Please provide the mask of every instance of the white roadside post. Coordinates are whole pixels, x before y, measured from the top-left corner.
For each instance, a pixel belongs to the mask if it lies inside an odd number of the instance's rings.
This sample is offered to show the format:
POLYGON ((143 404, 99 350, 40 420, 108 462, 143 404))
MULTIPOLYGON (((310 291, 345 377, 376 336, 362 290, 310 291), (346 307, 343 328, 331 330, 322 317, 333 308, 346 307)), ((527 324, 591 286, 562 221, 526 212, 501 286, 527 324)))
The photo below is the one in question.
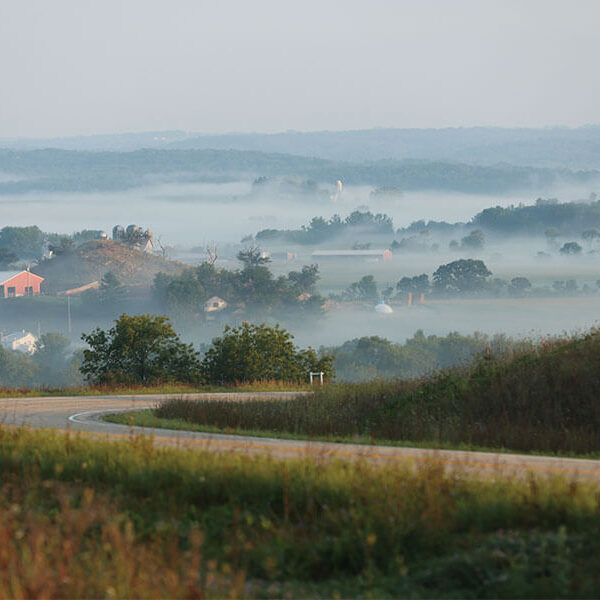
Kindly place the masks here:
POLYGON ((311 387, 313 384, 314 377, 318 376, 319 377, 320 385, 323 385, 323 380, 324 372, 311 372, 309 373, 310 383, 311 387))

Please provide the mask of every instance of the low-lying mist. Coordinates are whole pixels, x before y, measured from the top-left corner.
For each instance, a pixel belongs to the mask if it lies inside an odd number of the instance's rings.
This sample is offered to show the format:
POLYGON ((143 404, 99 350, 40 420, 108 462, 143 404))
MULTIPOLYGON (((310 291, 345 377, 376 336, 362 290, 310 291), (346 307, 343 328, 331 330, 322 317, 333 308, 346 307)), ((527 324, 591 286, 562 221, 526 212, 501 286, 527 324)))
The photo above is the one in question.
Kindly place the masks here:
MULTIPOLYGON (((319 184, 318 193, 290 194, 271 187, 263 191, 254 190, 250 180, 212 185, 207 183, 156 185, 129 191, 109 193, 36 193, 0 196, 1 225, 37 224, 42 230, 69 233, 83 229, 103 229, 110 233, 115 224, 137 223, 150 228, 166 244, 184 249, 209 243, 238 243, 241 238, 266 228, 296 229, 307 223, 313 216, 321 216, 327 219, 336 213, 345 216, 361 206, 375 213, 385 213, 393 219, 395 227, 405 227, 417 219, 454 222, 467 220, 482 209, 492 206, 504 206, 533 203, 536 199, 528 192, 504 195, 461 194, 441 192, 409 192, 387 195, 373 195, 373 188, 365 186, 344 186, 342 193, 336 196, 335 181, 329 186, 319 184)), ((555 190, 562 202, 588 197, 591 190, 571 189, 555 190)))
MULTIPOLYGON (((264 248, 274 253, 269 267, 277 277, 315 262, 319 264, 318 292, 324 296, 339 294, 366 274, 374 276, 379 292, 395 286, 401 278, 426 274, 430 277, 439 266, 461 258, 481 258, 494 277, 508 281, 519 276, 529 279, 537 295, 520 298, 503 297, 438 299, 426 295, 424 304, 408 307, 400 295, 392 303, 392 314, 375 313, 376 301, 326 310, 323 316, 283 319, 281 323, 293 333, 301 346, 334 346, 356 337, 377 335, 401 344, 421 328, 427 335, 445 335, 456 330, 464 335, 478 331, 491 334, 504 333, 518 338, 585 330, 595 325, 600 315, 600 295, 596 283, 600 278, 599 241, 581 242, 582 250, 576 257, 560 254, 559 245, 572 239, 566 235, 550 241, 542 236, 487 236, 482 248, 449 247, 460 235, 454 232, 447 235, 436 233, 437 239, 423 238, 431 248, 425 251, 394 250, 392 261, 366 258, 333 261, 314 258, 315 246, 288 247, 285 243, 264 248), (553 283, 572 280, 577 284, 570 295, 557 293, 553 283), (281 257, 286 249, 292 251, 292 261, 281 257)), ((113 225, 135 223, 153 230, 170 258, 197 265, 205 258, 200 249, 213 243, 220 253, 217 265, 232 269, 241 268, 236 256, 242 237, 253 236, 262 229, 299 230, 317 216, 347 215, 358 208, 391 216, 395 229, 406 227, 418 219, 464 223, 483 208, 536 203, 530 195, 470 195, 435 192, 377 193, 370 187, 344 186, 341 194, 335 185, 321 185, 299 192, 295 180, 259 188, 249 180, 234 183, 157 185, 128 192, 71 194, 29 194, 0 197, 1 226, 37 224, 43 231, 69 233, 84 229, 103 229, 110 234, 113 225)), ((66 298, 61 299, 51 310, 8 313, 0 307, 0 332, 23 328, 35 332, 60 331, 77 343, 80 334, 99 325, 105 327, 122 312, 163 312, 160 306, 149 297, 98 315, 92 310, 79 310, 76 301, 72 308, 71 333, 68 329, 66 298)), ((172 315, 185 340, 204 345, 221 332, 226 322, 238 323, 247 316, 242 314, 210 322, 183 323, 172 315)), ((561 202, 589 197, 591 190, 556 190, 561 202)), ((401 235, 374 236, 370 247, 383 250, 401 235)), ((327 247, 349 250, 355 240, 351 236, 328 242, 327 247)), ((267 314, 264 319, 272 323, 278 320, 267 314)))

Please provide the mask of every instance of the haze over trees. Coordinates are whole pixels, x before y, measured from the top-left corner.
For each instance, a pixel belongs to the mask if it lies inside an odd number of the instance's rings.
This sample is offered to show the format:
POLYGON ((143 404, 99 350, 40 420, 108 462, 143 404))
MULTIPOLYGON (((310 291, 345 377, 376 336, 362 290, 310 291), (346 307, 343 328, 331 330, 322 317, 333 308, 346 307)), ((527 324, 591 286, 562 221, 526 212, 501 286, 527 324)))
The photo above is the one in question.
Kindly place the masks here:
POLYGON ((268 261, 256 247, 240 251, 237 258, 242 262, 243 268, 238 270, 219 268, 209 262, 205 262, 196 267, 188 268, 179 275, 167 275, 160 272, 155 278, 153 288, 154 296, 164 308, 183 318, 202 314, 205 300, 214 296, 224 299, 232 310, 244 309, 245 313, 258 314, 266 313, 319 315, 325 299, 316 292, 316 284, 319 278, 317 265, 304 265, 300 271, 290 271, 287 276, 275 276, 266 265, 268 261))
POLYGON ((527 166, 497 165, 492 166, 435 160, 425 161, 388 159, 375 162, 349 162, 286 154, 276 154, 252 151, 206 149, 193 150, 142 149, 129 152, 79 152, 46 148, 33 151, 0 149, 0 171, 17 177, 13 180, 0 182, 0 194, 19 194, 35 192, 89 192, 126 190, 146 185, 150 177, 162 183, 221 181, 233 181, 239 179, 240 173, 252 173, 258 176, 285 176, 291 173, 318 182, 331 182, 341 178, 347 184, 395 187, 405 190, 440 190, 473 193, 502 193, 512 190, 535 189, 550 187, 559 183, 588 184, 599 180, 598 171, 575 171, 564 168, 544 168, 527 166))
POLYGON ((73 352, 71 341, 60 333, 50 332, 41 335, 36 344, 35 353, 31 356, 22 352, 9 350, 0 345, 0 387, 13 388, 19 387, 56 388, 80 385, 83 381, 79 371, 82 357, 80 352, 73 352))
POLYGON ((334 356, 334 365, 337 379, 341 381, 367 381, 375 379, 411 379, 418 378, 450 368, 466 365, 478 357, 484 356, 488 351, 495 355, 507 353, 530 346, 527 342, 513 340, 503 335, 490 336, 480 333, 465 336, 455 332, 442 336, 431 335, 426 336, 422 330, 417 330, 413 336, 401 344, 379 336, 366 336, 347 341, 338 346, 321 347, 320 352, 334 356))

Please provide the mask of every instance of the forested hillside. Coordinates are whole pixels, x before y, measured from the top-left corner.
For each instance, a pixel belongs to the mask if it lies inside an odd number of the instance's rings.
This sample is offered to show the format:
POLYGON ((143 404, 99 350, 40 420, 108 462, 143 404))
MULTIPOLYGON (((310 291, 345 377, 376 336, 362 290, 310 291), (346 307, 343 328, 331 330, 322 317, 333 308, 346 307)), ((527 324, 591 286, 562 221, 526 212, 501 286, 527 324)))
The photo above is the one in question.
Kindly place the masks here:
POLYGON ((456 162, 401 160, 386 160, 356 163, 280 154, 232 150, 139 150, 132 152, 80 152, 52 149, 26 151, 0 150, 0 173, 5 174, 0 184, 0 194, 14 194, 38 191, 64 191, 73 192, 121 190, 162 182, 230 181, 265 176, 297 175, 320 182, 334 182, 339 179, 348 185, 392 186, 404 190, 441 190, 471 193, 497 193, 535 188, 536 192, 558 184, 586 184, 600 180, 600 173, 596 171, 574 171, 564 168, 517 167, 505 164, 493 166, 479 166, 456 162))

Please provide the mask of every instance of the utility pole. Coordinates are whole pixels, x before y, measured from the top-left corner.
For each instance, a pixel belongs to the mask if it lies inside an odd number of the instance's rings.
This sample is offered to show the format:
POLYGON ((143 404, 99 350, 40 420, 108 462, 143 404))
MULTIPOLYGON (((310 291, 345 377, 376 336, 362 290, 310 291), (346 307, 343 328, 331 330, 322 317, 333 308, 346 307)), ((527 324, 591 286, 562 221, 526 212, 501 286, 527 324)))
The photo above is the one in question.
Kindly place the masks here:
POLYGON ((70 296, 67 296, 67 316, 68 328, 68 332, 70 335, 72 331, 71 312, 71 305, 70 296))

